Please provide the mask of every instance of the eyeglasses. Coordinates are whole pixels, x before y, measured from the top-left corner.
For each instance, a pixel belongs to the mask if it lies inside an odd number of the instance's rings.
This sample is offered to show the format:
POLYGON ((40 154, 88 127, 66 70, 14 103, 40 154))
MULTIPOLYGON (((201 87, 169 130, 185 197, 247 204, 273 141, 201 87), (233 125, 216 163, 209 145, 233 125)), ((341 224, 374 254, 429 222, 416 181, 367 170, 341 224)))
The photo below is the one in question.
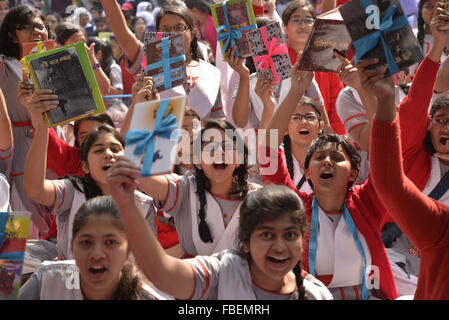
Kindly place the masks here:
POLYGON ((431 118, 431 121, 432 125, 439 127, 444 127, 449 123, 449 119, 437 118, 431 118))
POLYGON ((315 123, 318 121, 318 117, 315 114, 311 113, 304 115, 298 114, 296 113, 292 115, 291 120, 298 123, 302 121, 302 119, 305 119, 305 121, 311 123, 315 123))
POLYGON ((297 25, 304 24, 309 25, 313 25, 315 19, 311 18, 304 18, 306 19, 298 18, 293 18, 288 22, 290 22, 297 25))
POLYGON ((28 32, 30 32, 34 30, 36 30, 40 32, 43 32, 47 30, 47 26, 43 24, 27 24, 23 25, 20 25, 15 28, 18 30, 24 30, 28 32))
POLYGON ((216 152, 220 148, 225 151, 229 151, 236 150, 236 146, 235 146, 234 142, 230 141, 222 142, 217 142, 219 141, 215 142, 210 142, 203 146, 202 151, 205 152, 212 153, 216 152))
POLYGON ((176 25, 171 27, 165 26, 161 27, 160 30, 162 32, 171 32, 171 30, 172 30, 177 33, 181 33, 189 29, 190 29, 187 25, 179 24, 176 25))

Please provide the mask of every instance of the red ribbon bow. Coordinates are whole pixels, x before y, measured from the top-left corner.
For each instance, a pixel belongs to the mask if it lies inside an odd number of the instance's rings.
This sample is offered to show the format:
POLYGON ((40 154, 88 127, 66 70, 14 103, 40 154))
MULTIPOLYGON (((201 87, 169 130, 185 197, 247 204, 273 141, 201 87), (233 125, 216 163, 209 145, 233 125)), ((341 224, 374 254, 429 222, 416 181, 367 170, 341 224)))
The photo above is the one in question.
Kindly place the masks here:
POLYGON ((279 76, 272 58, 272 56, 283 54, 288 52, 287 46, 283 43, 284 44, 277 45, 279 40, 275 37, 271 38, 270 44, 268 44, 267 33, 266 28, 260 28, 261 36, 265 46, 267 48, 268 54, 254 57, 254 61, 257 65, 258 62, 257 69, 264 70, 270 67, 273 75, 273 82, 277 84, 280 80, 279 76))

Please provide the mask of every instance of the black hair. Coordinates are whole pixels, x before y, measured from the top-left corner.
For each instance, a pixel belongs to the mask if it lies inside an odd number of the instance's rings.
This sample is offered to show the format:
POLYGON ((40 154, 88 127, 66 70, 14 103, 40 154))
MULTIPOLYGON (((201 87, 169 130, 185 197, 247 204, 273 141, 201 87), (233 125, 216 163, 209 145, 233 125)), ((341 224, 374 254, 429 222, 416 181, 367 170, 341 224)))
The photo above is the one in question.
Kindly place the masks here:
MULTIPOLYGON (((327 144, 331 142, 337 149, 340 145, 349 158, 351 165, 352 170, 360 171, 361 157, 352 143, 346 136, 341 135, 333 133, 324 133, 313 140, 309 148, 306 156, 304 165, 305 169, 309 168, 310 161, 313 155, 319 148, 323 148, 327 144)), ((347 189, 350 189, 354 182, 352 181, 348 181, 347 189)), ((308 181, 313 190, 313 183, 309 178, 308 181)))
POLYGON ((46 22, 46 17, 38 10, 30 6, 25 5, 22 5, 11 8, 5 16, 3 21, 0 27, 0 53, 8 57, 13 57, 17 59, 21 59, 20 54, 21 48, 19 43, 13 41, 18 26, 28 24, 30 19, 37 17, 41 19, 45 25, 48 33, 49 39, 53 37, 46 22))
MULTIPOLYGON (((111 196, 99 196, 91 199, 84 203, 78 210, 74 218, 72 231, 73 239, 83 227, 88 218, 94 216, 108 216, 119 230, 124 231, 124 228, 120 217, 120 213, 114 201, 111 196)), ((143 297, 148 298, 148 294, 144 292, 142 285, 142 281, 133 263, 129 257, 121 270, 121 275, 118 287, 115 292, 112 298, 114 300, 138 300, 143 297)))
POLYGON ((190 44, 190 48, 191 58, 194 60, 199 61, 200 57, 200 52, 198 46, 198 41, 195 30, 194 26, 194 22, 189 10, 183 2, 177 1, 172 1, 174 2, 169 2, 161 7, 160 11, 156 14, 156 30, 159 30, 160 24, 162 17, 168 14, 176 15, 183 19, 190 31, 192 35, 192 40, 190 44))
POLYGON ((102 53, 102 59, 100 63, 102 69, 108 78, 110 78, 111 68, 115 61, 115 60, 112 53, 112 48, 109 42, 104 41, 101 39, 97 37, 89 37, 86 43, 88 47, 93 43, 94 43, 94 50, 96 54, 99 51, 103 52, 102 53))
POLYGON ((429 115, 431 118, 435 114, 437 110, 442 109, 449 109, 449 92, 447 92, 443 94, 434 101, 429 111, 429 115))
MULTIPOLYGON (((269 185, 250 193, 243 202, 240 209, 239 229, 238 233, 239 251, 240 255, 245 258, 248 262, 251 262, 251 256, 246 249, 250 244, 250 238, 257 226, 266 221, 273 221, 283 216, 289 216, 293 223, 299 227, 302 237, 307 233, 307 220, 303 203, 297 194, 288 187, 276 185, 269 185)), ((297 288, 300 300, 306 299, 301 272, 301 260, 293 269, 296 278, 297 288)))
POLYGON ((93 21, 95 23, 103 23, 107 24, 107 18, 104 16, 100 15, 100 16, 94 18, 93 21))
MULTIPOLYGON (((293 158, 291 146, 291 142, 290 135, 286 134, 283 139, 284 153, 286 161, 287 168, 289 172, 291 178, 293 181, 294 175, 294 171, 293 158)), ((298 104, 299 106, 302 105, 307 105, 312 107, 316 113, 318 117, 318 121, 321 121, 321 113, 318 108, 315 102, 311 99, 309 97, 303 96, 298 104)))
POLYGON ((133 17, 130 22, 131 28, 132 31, 135 32, 134 27, 134 26, 137 22, 139 20, 143 20, 145 22, 145 26, 147 24, 145 18, 144 18, 140 16, 141 17, 133 17))
POLYGON ((289 3, 289 4, 284 10, 282 14, 282 21, 284 26, 287 26, 292 14, 298 9, 303 7, 307 7, 309 11, 313 18, 317 17, 316 16, 315 9, 313 5, 313 4, 306 0, 294 0, 289 3))
POLYGON ((425 28, 425 22, 421 14, 425 3, 429 1, 430 0, 420 0, 418 5, 417 24, 417 30, 418 28, 417 37, 418 41, 422 49, 423 50, 424 50, 424 46, 425 28))
POLYGON ((115 128, 114 122, 113 121, 107 113, 103 113, 101 114, 100 114, 81 119, 74 122, 73 132, 75 139, 75 147, 80 147, 79 142, 77 138, 78 133, 81 123, 84 121, 90 120, 91 121, 95 121, 101 124, 107 124, 114 128, 115 128))
POLYGON ((206 0, 185 0, 185 3, 188 8, 191 9, 195 8, 205 13, 211 13, 210 6, 209 2, 206 0))
MULTIPOLYGON (((239 199, 244 199, 247 194, 249 189, 249 185, 247 181, 248 175, 248 150, 232 124, 224 120, 218 119, 208 119, 203 123, 201 132, 198 137, 200 145, 202 142, 202 137, 205 132, 210 129, 216 129, 224 131, 227 133, 231 130, 235 134, 231 137, 237 146, 237 150, 244 150, 243 159, 243 163, 238 166, 234 171, 233 175, 235 179, 235 185, 229 193, 228 197, 235 197, 239 199)), ((213 242, 212 236, 209 228, 205 220, 206 216, 205 207, 207 203, 206 196, 206 191, 210 191, 211 186, 209 180, 202 169, 195 166, 195 173, 197 188, 197 194, 200 202, 200 206, 198 214, 200 222, 199 223, 199 231, 200 237, 203 242, 213 242)), ((194 157, 202 156, 201 155, 194 155, 194 157)))
POLYGON ((56 42, 57 42, 61 45, 65 45, 66 42, 70 37, 79 32, 83 33, 85 36, 85 33, 83 29, 73 24, 69 23, 63 23, 57 25, 55 30, 56 36, 56 42))
MULTIPOLYGON (((102 124, 97 128, 89 133, 81 145, 80 150, 80 158, 81 162, 87 164, 88 160, 88 154, 91 148, 98 138, 102 133, 109 133, 113 134, 114 138, 118 140, 125 147, 125 141, 123 138, 115 128, 106 124, 102 124)), ((83 177, 71 176, 67 177, 72 183, 77 190, 85 194, 86 199, 90 199, 104 194, 101 189, 92 178, 90 174, 86 173, 83 177), (82 189, 80 186, 81 183, 82 189)))
MULTIPOLYGON (((189 106, 185 106, 184 111, 184 117, 191 116, 189 117, 194 117, 198 120, 201 121, 201 119, 199 115, 193 108, 189 106)), ((183 175, 183 173, 180 165, 179 164, 175 164, 173 171, 175 173, 179 175, 183 175)))

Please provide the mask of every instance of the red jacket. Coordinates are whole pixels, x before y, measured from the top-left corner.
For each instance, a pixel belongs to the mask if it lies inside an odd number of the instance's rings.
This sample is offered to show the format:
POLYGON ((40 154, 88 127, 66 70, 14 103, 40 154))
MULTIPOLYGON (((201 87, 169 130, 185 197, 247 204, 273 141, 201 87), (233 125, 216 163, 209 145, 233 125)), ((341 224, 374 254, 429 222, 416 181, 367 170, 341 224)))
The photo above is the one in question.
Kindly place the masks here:
POLYGON ((434 85, 439 67, 439 63, 433 61, 426 57, 421 63, 418 68, 407 96, 401 103, 398 111, 400 121, 402 150, 404 165, 404 171, 408 177, 420 190, 424 189, 429 179, 431 170, 431 155, 425 147, 424 142, 428 130, 429 122, 428 109, 432 97, 434 85))
POLYGON ((373 124, 370 151, 370 164, 372 178, 379 196, 385 206, 389 208, 389 212, 401 229, 420 250, 421 257, 417 288, 414 299, 449 299, 449 279, 447 275, 449 263, 449 207, 448 207, 425 195, 405 176, 402 165, 400 132, 397 118, 391 123, 381 122, 375 120, 373 124))
MULTIPOLYGON (((393 299, 397 298, 397 293, 391 269, 381 237, 381 230, 382 224, 385 214, 385 210, 377 196, 370 178, 362 185, 358 185, 351 188, 347 193, 345 203, 353 219, 358 231, 365 237, 372 257, 372 264, 378 267, 380 271, 379 279, 380 283, 380 289, 383 299, 393 299)), ((299 191, 293 183, 286 167, 284 160, 283 151, 279 148, 277 156, 277 171, 272 175, 262 175, 264 183, 273 183, 287 186, 296 192, 302 199, 305 207, 309 225, 311 221, 313 194, 307 194, 299 191)), ((304 239, 302 267, 309 273, 308 257, 309 243, 309 232, 307 232, 304 239)), ((270 166, 270 163, 264 165, 260 164, 261 168, 270 166)), ((268 148, 267 153, 270 152, 268 148)))

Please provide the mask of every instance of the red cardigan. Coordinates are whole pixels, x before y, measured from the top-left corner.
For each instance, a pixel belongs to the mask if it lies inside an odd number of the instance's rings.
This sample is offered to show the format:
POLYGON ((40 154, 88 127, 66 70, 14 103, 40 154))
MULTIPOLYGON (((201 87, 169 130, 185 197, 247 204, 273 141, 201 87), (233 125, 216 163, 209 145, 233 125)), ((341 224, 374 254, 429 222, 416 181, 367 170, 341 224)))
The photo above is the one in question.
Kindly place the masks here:
MULTIPOLYGON (((353 187, 348 191, 345 203, 353 219, 358 231, 365 237, 372 257, 372 264, 378 267, 380 271, 380 289, 383 299, 393 299, 397 298, 397 293, 391 269, 381 237, 381 231, 382 223, 385 214, 385 210, 377 196, 370 178, 362 185, 358 185, 353 187)), ((280 185, 284 185, 295 191, 301 198, 305 206, 309 225, 311 221, 313 194, 307 194, 299 191, 293 183, 285 165, 283 151, 279 148, 277 156, 277 171, 272 175, 262 175, 264 184, 269 183, 274 183, 280 185)), ((309 232, 307 232, 304 239, 304 246, 302 263, 302 267, 309 273, 308 257, 309 243, 309 232)), ((269 167, 270 163, 263 165, 261 160, 260 168, 269 167)), ((267 149, 267 155, 271 150, 267 149)))
MULTIPOLYGON (((319 88, 324 101, 325 108, 329 118, 330 124, 332 128, 335 133, 345 135, 346 133, 344 126, 339 117, 336 110, 336 101, 338 97, 339 93, 344 87, 343 83, 339 79, 338 75, 334 73, 324 72, 314 72, 315 78, 319 88)), ((289 54, 292 64, 296 63, 297 55, 295 50, 289 47, 288 48, 289 54)))
POLYGON ((424 141, 428 130, 429 122, 428 109, 432 97, 434 85, 439 67, 439 64, 426 57, 421 63, 418 68, 407 96, 401 103, 399 109, 399 118, 401 129, 401 138, 404 166, 404 171, 408 177, 420 190, 424 189, 430 176, 431 168, 431 155, 424 146, 424 141))
POLYGON ((421 257, 417 288, 414 299, 449 299, 449 279, 447 275, 449 263, 449 208, 441 203, 424 195, 404 174, 401 160, 401 143, 399 126, 397 119, 391 123, 380 122, 375 120, 373 124, 370 151, 370 160, 371 173, 378 195, 393 217, 400 228, 421 251, 421 257))
POLYGON ((60 139, 56 134, 55 130, 50 128, 49 133, 49 139, 47 151, 47 168, 55 172, 59 177, 63 177, 66 175, 72 175, 83 176, 84 172, 82 169, 78 148, 69 145, 60 139))

